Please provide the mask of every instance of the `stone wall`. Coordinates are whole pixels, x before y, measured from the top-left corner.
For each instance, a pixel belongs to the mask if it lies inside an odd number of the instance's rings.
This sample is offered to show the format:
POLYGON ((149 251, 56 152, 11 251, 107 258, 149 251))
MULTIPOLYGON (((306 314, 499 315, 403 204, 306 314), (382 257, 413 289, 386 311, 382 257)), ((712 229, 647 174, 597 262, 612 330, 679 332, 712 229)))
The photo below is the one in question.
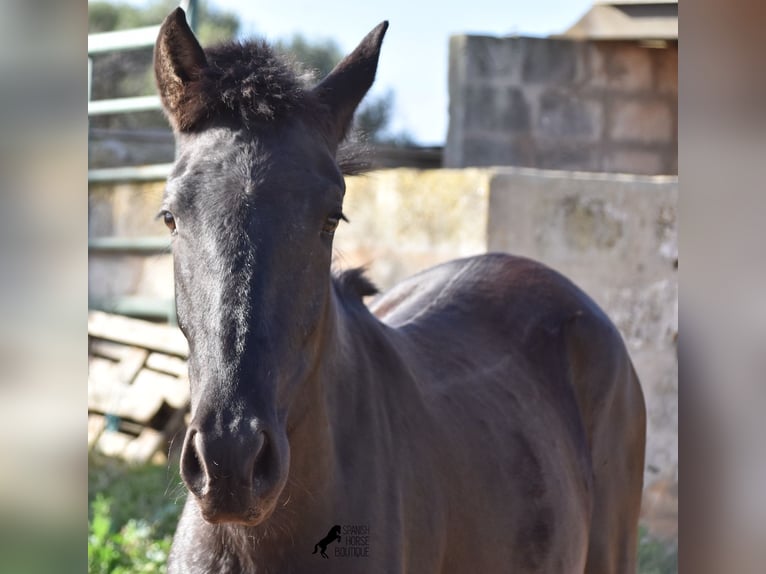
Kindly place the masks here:
MULTIPOLYGON (((440 262, 490 251, 505 251, 538 259, 567 275, 588 292, 613 319, 625 339, 645 391, 648 408, 648 443, 645 482, 662 513, 667 511, 668 490, 677 489, 678 467, 677 440, 677 362, 675 344, 677 328, 677 177, 653 177, 511 168, 482 169, 471 168, 456 170, 382 170, 348 180, 344 211, 350 220, 337 230, 335 245, 335 267, 367 266, 372 279, 385 290, 404 277, 440 262)), ((163 183, 90 186, 90 237, 168 236, 162 223, 154 220, 163 183)), ((124 296, 173 298, 171 254, 162 253, 145 256, 134 254, 103 254, 90 257, 90 295, 95 299, 124 296)), ((673 514, 667 521, 673 535, 676 522, 673 514)))
POLYGON ((400 280, 426 268, 454 258, 479 254, 487 251, 487 233, 489 194, 492 171, 471 168, 460 170, 426 170, 398 169, 373 172, 366 175, 347 179, 347 188, 343 211, 351 221, 342 225, 335 234, 335 265, 340 268, 365 266, 374 282, 384 291, 400 280))
POLYGON ((503 38, 459 35, 451 37, 449 73, 450 118, 444 163, 448 167, 507 165, 555 169, 655 175, 677 173, 677 42, 672 42, 658 49, 627 41, 587 41, 517 37, 503 38))

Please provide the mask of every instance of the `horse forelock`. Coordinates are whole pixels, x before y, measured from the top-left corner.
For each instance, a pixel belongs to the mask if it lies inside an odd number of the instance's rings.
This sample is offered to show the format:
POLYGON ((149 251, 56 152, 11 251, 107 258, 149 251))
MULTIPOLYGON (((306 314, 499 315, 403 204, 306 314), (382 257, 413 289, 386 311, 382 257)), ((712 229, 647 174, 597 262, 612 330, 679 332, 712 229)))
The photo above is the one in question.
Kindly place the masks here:
MULTIPOLYGON (((174 113, 174 120, 179 132, 198 132, 215 120, 228 120, 246 128, 255 129, 266 124, 273 123, 292 114, 311 118, 324 125, 327 111, 315 96, 310 87, 315 79, 310 74, 299 73, 297 65, 274 51, 263 39, 246 42, 229 42, 205 49, 207 65, 203 67, 198 78, 188 83, 180 104, 174 113)), ((344 175, 361 175, 373 169, 371 149, 362 141, 344 141, 336 153, 338 166, 344 175)))
POLYGON ((187 84, 183 99, 177 111, 177 121, 180 131, 195 131, 207 120, 222 118, 232 120, 250 126, 275 120, 289 113, 316 107, 315 99, 303 80, 286 59, 278 54, 262 39, 245 42, 229 42, 205 49, 207 65, 202 68, 198 78, 187 84))

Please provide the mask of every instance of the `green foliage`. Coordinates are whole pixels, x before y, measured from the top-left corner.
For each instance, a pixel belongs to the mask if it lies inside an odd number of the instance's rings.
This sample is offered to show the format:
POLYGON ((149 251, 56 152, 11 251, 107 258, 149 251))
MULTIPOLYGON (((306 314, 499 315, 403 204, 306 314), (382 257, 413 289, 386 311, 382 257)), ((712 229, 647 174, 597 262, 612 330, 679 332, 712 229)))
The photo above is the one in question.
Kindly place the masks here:
POLYGON ((310 72, 317 80, 328 74, 344 55, 334 40, 328 39, 310 42, 301 35, 296 33, 289 41, 280 40, 274 45, 275 51, 289 57, 296 65, 297 73, 310 72))
POLYGON ((677 574, 678 570, 678 551, 677 544, 665 543, 652 538, 648 533, 644 527, 641 527, 639 533, 638 566, 638 574, 677 574))
MULTIPOLYGON (((154 79, 151 64, 151 48, 111 54, 99 55, 94 58, 92 96, 93 100, 144 95, 154 92, 154 79)), ((119 2, 94 1, 88 4, 89 33, 127 29, 159 24, 179 3, 174 0, 155 0, 142 8, 119 2)), ((394 106, 394 94, 390 91, 380 96, 369 95, 363 102, 356 114, 351 136, 368 142, 395 145, 411 144, 411 138, 405 133, 392 134, 389 130, 394 106)), ((286 41, 277 42, 275 50, 288 56, 299 74, 310 74, 316 81, 328 74, 344 55, 335 41, 331 39, 309 41, 299 34, 286 41)), ((197 7, 197 36, 203 46, 231 39, 239 32, 240 24, 236 14, 213 8, 208 1, 199 1, 197 7)), ((122 128, 139 127, 164 127, 168 124, 159 112, 144 112, 139 114, 92 118, 90 124, 94 127, 122 128)))
MULTIPOLYGON (((92 100, 145 95, 154 93, 155 87, 152 65, 152 47, 92 56, 93 69, 92 100)), ((155 0, 142 7, 119 2, 89 2, 88 7, 88 33, 113 31, 160 24, 163 20, 179 3, 175 0, 155 0)), ((232 39, 238 34, 240 24, 235 13, 215 8, 207 1, 199 1, 197 5, 197 36, 203 45, 232 39)), ((134 114, 124 114, 90 118, 91 127, 106 128, 167 127, 167 123, 160 112, 142 112, 134 114)))
MULTIPOLYGON (((336 42, 330 38, 311 42, 301 35, 296 33, 289 41, 280 41, 275 46, 276 51, 285 55, 293 62, 298 74, 309 74, 316 82, 327 75, 344 56, 336 42)), ((390 90, 381 96, 368 95, 360 106, 355 116, 352 136, 373 143, 396 145, 411 144, 411 139, 406 133, 392 134, 388 132, 394 107, 394 93, 390 90)))
POLYGON ((167 561, 172 539, 170 535, 158 537, 154 528, 145 520, 130 520, 118 530, 114 530, 111 515, 112 502, 100 493, 91 505, 92 515, 89 525, 88 550, 88 574, 108 574, 157 573, 162 572, 167 561))
POLYGON ((389 130, 394 104, 394 93, 390 90, 379 96, 368 98, 362 104, 355 115, 354 124, 354 130, 363 139, 374 143, 397 146, 412 145, 412 138, 405 132, 393 133, 389 130))
POLYGON ((163 572, 180 511, 184 491, 176 472, 171 472, 165 467, 153 465, 134 466, 110 459, 92 457, 89 461, 89 503, 88 574, 103 574, 156 573, 163 572))
MULTIPOLYGON (((88 3, 88 33, 93 33, 127 29, 160 24, 169 13, 180 4, 174 0, 155 0, 144 7, 138 7, 123 3, 102 1, 88 3)), ((202 44, 206 44, 230 39, 236 36, 239 30, 240 24, 236 14, 211 7, 209 1, 198 1, 197 6, 197 17, 198 27, 196 33, 202 44)))

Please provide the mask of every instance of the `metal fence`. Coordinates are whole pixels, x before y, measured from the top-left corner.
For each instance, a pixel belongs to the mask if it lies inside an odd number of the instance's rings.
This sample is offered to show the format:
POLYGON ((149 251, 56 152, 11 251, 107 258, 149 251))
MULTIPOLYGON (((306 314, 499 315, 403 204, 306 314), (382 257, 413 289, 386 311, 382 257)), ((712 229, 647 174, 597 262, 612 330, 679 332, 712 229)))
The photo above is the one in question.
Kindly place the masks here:
MULTIPOLYGON (((92 55, 146 48, 154 45, 161 26, 157 25, 133 29, 88 35, 88 117, 111 114, 123 114, 162 109, 158 94, 91 101, 92 69, 92 55)), ((120 297, 108 300, 89 300, 89 308, 125 314, 175 321, 174 301, 157 300, 140 297, 120 297)), ((168 240, 165 236, 128 238, 113 237, 91 238, 88 243, 89 253, 132 253, 151 254, 167 252, 168 240)), ((172 164, 157 164, 142 166, 129 166, 88 170, 88 183, 111 183, 145 181, 166 179, 172 164)), ((197 24, 197 0, 188 0, 178 3, 185 11, 190 27, 194 30, 197 24)))

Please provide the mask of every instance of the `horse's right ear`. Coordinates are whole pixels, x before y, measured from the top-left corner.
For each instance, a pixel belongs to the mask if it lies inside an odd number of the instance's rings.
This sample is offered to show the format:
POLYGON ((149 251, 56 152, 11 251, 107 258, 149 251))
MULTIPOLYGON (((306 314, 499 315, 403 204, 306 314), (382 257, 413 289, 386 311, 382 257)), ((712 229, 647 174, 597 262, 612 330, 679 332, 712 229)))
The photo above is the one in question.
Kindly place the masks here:
POLYGON ((207 64, 204 52, 187 23, 184 10, 177 8, 167 16, 160 29, 154 52, 154 70, 160 96, 166 112, 174 128, 182 130, 188 128, 198 115, 196 109, 186 109, 189 103, 195 107, 190 95, 190 84, 199 79, 202 70, 207 64))
POLYGON ((355 111, 360 102, 372 85, 376 74, 382 42, 388 27, 388 22, 384 21, 371 31, 361 42, 354 51, 342 60, 314 89, 319 101, 326 105, 329 111, 329 136, 335 147, 342 141, 350 125, 355 111))

